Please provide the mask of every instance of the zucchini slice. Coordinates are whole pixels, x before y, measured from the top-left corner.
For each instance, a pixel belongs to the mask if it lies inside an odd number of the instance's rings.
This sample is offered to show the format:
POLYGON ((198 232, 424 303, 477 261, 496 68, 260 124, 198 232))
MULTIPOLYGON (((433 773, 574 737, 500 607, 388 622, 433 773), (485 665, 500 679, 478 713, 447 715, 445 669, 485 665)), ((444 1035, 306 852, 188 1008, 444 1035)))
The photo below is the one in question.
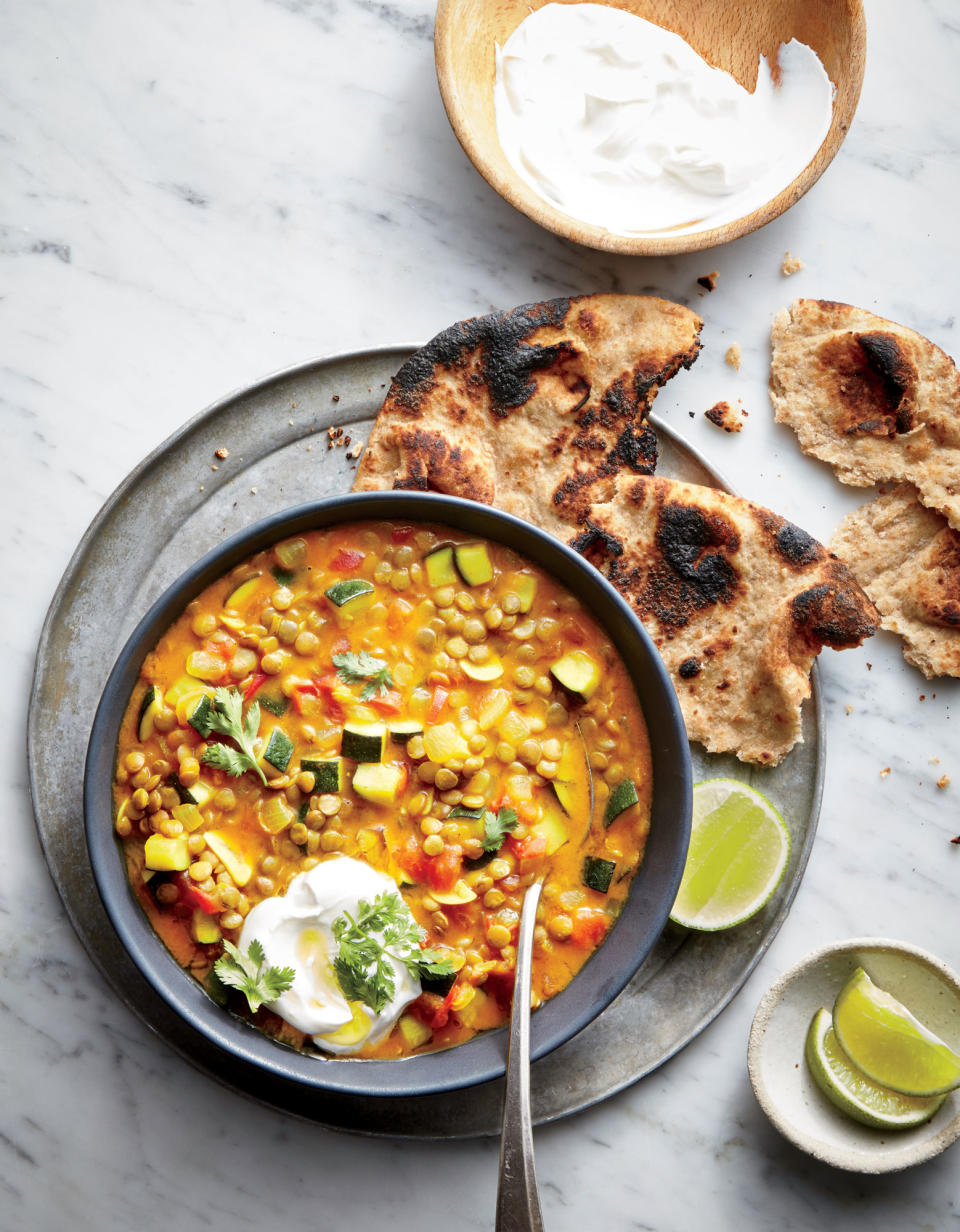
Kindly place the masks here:
POLYGON ((358 765, 353 775, 352 786, 356 794, 373 803, 390 804, 396 800, 406 776, 405 770, 402 766, 386 763, 365 762, 358 765))
POLYGON ((567 827, 564 821, 556 812, 548 811, 530 828, 530 833, 544 836, 546 840, 545 856, 551 856, 568 841, 569 835, 567 827))
POLYGON ((266 747, 261 755, 262 759, 268 762, 283 774, 286 770, 294 748, 293 742, 287 734, 279 727, 274 727, 271 732, 266 747))
POLYGON ((459 879, 450 891, 433 891, 431 895, 435 901, 444 905, 463 905, 476 899, 478 894, 463 879, 459 879))
POLYGON ((212 724, 211 720, 214 708, 213 702, 210 696, 205 693, 198 697, 194 704, 187 714, 187 722, 203 737, 209 736, 212 730, 212 724))
POLYGON ((300 758, 300 770, 312 772, 315 780, 314 793, 321 794, 333 794, 340 793, 343 788, 343 765, 340 759, 328 759, 317 756, 309 755, 300 758))
POLYGON ((502 663, 499 659, 494 658, 481 663, 474 663, 468 659, 461 660, 460 665, 462 670, 467 677, 477 682, 491 682, 501 677, 504 671, 502 663))
POLYGON ((153 734, 155 717, 163 703, 161 691, 156 685, 149 685, 142 700, 138 716, 138 737, 140 742, 144 742, 153 734))
POLYGON ((181 836, 169 838, 159 834, 151 834, 146 840, 144 847, 145 864, 147 869, 158 871, 185 871, 190 865, 190 854, 186 837, 181 836))
POLYGON ((536 595, 537 587, 537 581, 534 575, 524 573, 517 577, 515 589, 520 601, 520 611, 525 614, 530 611, 536 595))
POLYGON ((476 543, 457 544, 454 548, 454 560, 457 570, 468 586, 486 585, 493 579, 493 568, 486 545, 480 542, 476 543))
POLYGON ((604 815, 604 824, 607 828, 622 812, 640 802, 635 784, 630 780, 623 780, 613 788, 608 799, 604 815))
MULTIPOLYGON (((398 1026, 405 1043, 410 1049, 415 1049, 430 1041, 433 1035, 431 1028, 408 1013, 400 1017, 398 1026)), ((421 980, 422 989, 426 987, 423 980, 421 980)), ((433 991, 432 987, 426 991, 433 991)), ((437 979, 442 977, 433 977, 437 979)))
POLYGON ((247 860, 233 845, 227 835, 219 831, 207 831, 204 835, 207 846, 224 865, 237 886, 241 888, 248 883, 253 874, 253 867, 247 860))
POLYGON ((342 607, 351 600, 363 595, 373 593, 374 587, 370 582, 360 578, 351 578, 337 581, 324 592, 327 598, 338 607, 342 607))
POLYGON ((393 743, 405 746, 410 739, 414 736, 423 734, 423 723, 416 720, 399 720, 388 724, 389 737, 393 743))
POLYGON ((281 694, 275 696, 271 695, 260 695, 257 699, 262 709, 267 711, 278 717, 282 717, 287 711, 289 707, 289 700, 281 694))
POLYGON ((233 589, 224 602, 224 609, 236 611, 242 610, 257 588, 262 573, 257 572, 240 583, 233 589))
POLYGON ((587 856, 584 861, 581 877, 583 884, 589 888, 600 893, 607 894, 616 865, 614 861, 596 857, 587 856))
POLYGON ((342 732, 341 753, 344 758, 360 763, 379 762, 383 760, 386 726, 381 723, 365 723, 356 722, 346 724, 342 732))
POLYGON ((457 973, 449 973, 444 975, 432 975, 426 974, 421 977, 421 987, 423 991, 432 993, 439 996, 445 997, 456 981, 457 973))
POLYGON ((454 564, 454 550, 452 546, 446 545, 438 548, 428 554, 424 559, 424 563, 428 584, 434 588, 457 585, 458 577, 454 564))
POLYGON ((570 695, 581 701, 587 701, 595 692, 600 680, 600 669, 592 657, 582 650, 574 650, 563 656, 550 667, 550 674, 570 695))

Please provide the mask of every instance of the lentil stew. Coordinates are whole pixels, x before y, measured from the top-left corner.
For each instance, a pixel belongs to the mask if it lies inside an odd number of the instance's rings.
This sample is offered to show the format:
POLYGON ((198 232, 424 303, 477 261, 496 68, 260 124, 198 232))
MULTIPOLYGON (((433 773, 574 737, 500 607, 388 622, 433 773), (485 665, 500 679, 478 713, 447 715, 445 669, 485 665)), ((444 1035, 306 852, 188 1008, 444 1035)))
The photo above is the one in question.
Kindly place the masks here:
MULTIPOLYGON (((157 933, 177 961, 236 1012, 250 1014, 240 994, 223 988, 213 967, 257 903, 284 894, 295 876, 343 854, 362 861, 395 883, 429 947, 446 955, 454 977, 423 983, 387 1037, 357 1054, 388 1059, 455 1045, 508 1019, 522 893, 536 876, 546 878, 537 924, 533 977, 535 1006, 562 990, 604 938, 622 907, 644 851, 652 792, 649 739, 634 687, 613 645, 577 599, 546 573, 500 544, 424 523, 365 522, 306 532, 260 552, 200 593, 147 657, 120 728, 114 789, 115 822, 132 888, 157 933), (219 692, 228 689, 248 718, 256 704, 257 722, 247 763, 211 724, 219 692)), ((306 1052, 315 1044, 265 1005, 251 1016, 265 1033, 306 1052)))

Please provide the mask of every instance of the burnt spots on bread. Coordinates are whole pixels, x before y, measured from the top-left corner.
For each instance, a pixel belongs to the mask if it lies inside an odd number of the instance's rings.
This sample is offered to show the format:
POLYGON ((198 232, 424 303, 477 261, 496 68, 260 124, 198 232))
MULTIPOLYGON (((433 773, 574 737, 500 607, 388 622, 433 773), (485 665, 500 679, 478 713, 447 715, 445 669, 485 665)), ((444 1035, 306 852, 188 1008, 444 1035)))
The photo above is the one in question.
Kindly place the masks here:
POLYGON ((793 621, 797 628, 804 631, 817 643, 839 648, 853 647, 875 632, 879 622, 879 615, 873 605, 851 579, 839 561, 835 567, 835 581, 812 587, 794 596, 791 607, 793 621))
POLYGON ((759 519, 761 527, 769 537, 775 552, 786 563, 798 570, 805 568, 827 557, 826 551, 816 539, 800 527, 776 515, 761 511, 759 519))
POLYGON ((702 670, 702 665, 699 659, 695 656, 691 656, 681 662, 677 670, 680 677, 685 680, 689 680, 694 678, 699 675, 702 670))
POLYGON ((402 460, 407 473, 393 482, 395 488, 425 491, 429 490, 458 495, 464 498, 492 504, 495 496, 494 488, 470 453, 451 443, 440 433, 426 431, 418 427, 409 427, 399 434, 402 460))
POLYGON ((584 530, 569 542, 569 546, 583 556, 596 567, 601 567, 598 562, 603 562, 606 557, 618 558, 624 553, 624 545, 619 538, 595 524, 587 517, 584 530))
POLYGON ((658 389, 674 376, 681 368, 689 370, 698 357, 701 347, 699 337, 702 321, 696 325, 696 334, 692 343, 685 352, 677 352, 663 356, 655 362, 642 362, 638 365, 634 380, 634 392, 639 409, 644 417, 649 413, 651 405, 658 389))
POLYGON ((569 341, 561 340, 549 347, 525 345, 529 338, 542 328, 562 328, 572 303, 568 298, 558 298, 540 303, 524 305, 506 312, 497 312, 459 322, 447 328, 416 352, 400 369, 393 381, 390 397, 398 406, 412 413, 418 413, 423 399, 436 385, 435 372, 441 368, 449 371, 465 367, 478 350, 480 355, 480 376, 487 385, 495 413, 503 415, 528 400, 537 386, 531 375, 577 353, 569 341))
POLYGON ((621 433, 615 445, 611 459, 628 468, 636 474, 651 475, 655 472, 658 459, 658 442, 654 430, 647 424, 642 424, 638 430, 634 425, 628 425, 621 433))
POLYGON ((847 436, 870 436, 891 439, 913 428, 917 372, 895 336, 878 332, 858 334, 848 331, 828 338, 819 349, 816 361, 832 391, 837 430, 847 436))
POLYGON ((552 493, 552 502, 555 507, 567 507, 569 512, 574 513, 579 509, 581 516, 590 503, 586 490, 598 481, 609 478, 617 472, 605 458, 595 467, 575 470, 561 481, 552 493))
POLYGON ((671 502, 661 507, 655 536, 656 554, 645 587, 635 601, 641 614, 652 614, 664 625, 678 628, 687 625, 692 615, 720 604, 730 604, 736 599, 741 585, 737 571, 729 558, 740 548, 740 537, 734 526, 723 517, 703 510, 694 505, 671 502))

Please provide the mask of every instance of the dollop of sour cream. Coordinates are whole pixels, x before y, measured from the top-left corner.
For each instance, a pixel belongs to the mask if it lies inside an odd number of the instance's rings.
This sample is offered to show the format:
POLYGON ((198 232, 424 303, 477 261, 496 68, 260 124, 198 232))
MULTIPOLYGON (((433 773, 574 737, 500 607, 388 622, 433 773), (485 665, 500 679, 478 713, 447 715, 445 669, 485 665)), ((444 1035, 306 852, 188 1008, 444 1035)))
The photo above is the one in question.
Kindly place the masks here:
POLYGON ((360 1003, 349 1003, 342 993, 332 964, 338 948, 331 925, 345 910, 356 916, 359 901, 372 902, 380 893, 398 892, 395 882, 362 862, 343 855, 327 860, 293 878, 285 895, 262 900, 247 915, 240 935, 239 948, 245 952, 254 938, 262 944, 267 965, 293 968, 295 975, 291 988, 270 1005, 286 1021, 312 1038, 326 1052, 350 1054, 387 1036, 406 1005, 420 995, 421 985, 400 961, 387 954, 395 979, 395 994, 379 1013, 360 1003))
POLYGON ((751 95, 729 73, 709 65, 679 36, 625 11, 593 3, 561 4, 549 3, 525 18, 496 54, 495 108, 498 139, 511 166, 540 196, 573 218, 628 236, 666 231, 683 235, 739 219, 770 200, 799 174, 818 150, 831 124, 834 89, 815 51, 794 40, 778 49, 779 80, 775 85, 770 65, 761 57, 756 89, 751 95))

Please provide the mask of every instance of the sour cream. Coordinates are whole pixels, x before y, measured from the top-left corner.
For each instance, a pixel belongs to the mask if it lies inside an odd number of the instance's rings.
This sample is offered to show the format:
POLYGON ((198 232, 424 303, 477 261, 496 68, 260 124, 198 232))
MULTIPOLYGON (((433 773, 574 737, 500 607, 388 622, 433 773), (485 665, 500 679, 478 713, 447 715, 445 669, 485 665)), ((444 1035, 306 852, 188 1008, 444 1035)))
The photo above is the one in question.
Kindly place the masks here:
POLYGON ((816 53, 795 39, 778 50, 780 81, 775 85, 767 59, 761 57, 756 90, 751 95, 728 73, 710 66, 679 36, 630 13, 603 5, 550 3, 526 17, 496 54, 495 108, 498 139, 508 160, 524 181, 548 202, 573 218, 628 236, 668 230, 675 234, 697 232, 740 218, 769 201, 800 173, 818 150, 831 124, 834 89, 816 53))
POLYGON ((269 966, 292 968, 296 972, 291 988, 270 1005, 273 1010, 289 1023, 311 1037, 326 1052, 350 1054, 387 1036, 406 1005, 421 994, 421 985, 398 960, 386 955, 395 977, 395 994, 379 1014, 363 1004, 348 1002, 340 988, 332 963, 338 948, 332 929, 333 921, 346 910, 355 916, 360 900, 371 902, 382 892, 397 892, 396 883, 359 860, 336 856, 293 878, 285 895, 262 900, 247 914, 238 945, 245 952, 254 938, 261 943, 269 966))

